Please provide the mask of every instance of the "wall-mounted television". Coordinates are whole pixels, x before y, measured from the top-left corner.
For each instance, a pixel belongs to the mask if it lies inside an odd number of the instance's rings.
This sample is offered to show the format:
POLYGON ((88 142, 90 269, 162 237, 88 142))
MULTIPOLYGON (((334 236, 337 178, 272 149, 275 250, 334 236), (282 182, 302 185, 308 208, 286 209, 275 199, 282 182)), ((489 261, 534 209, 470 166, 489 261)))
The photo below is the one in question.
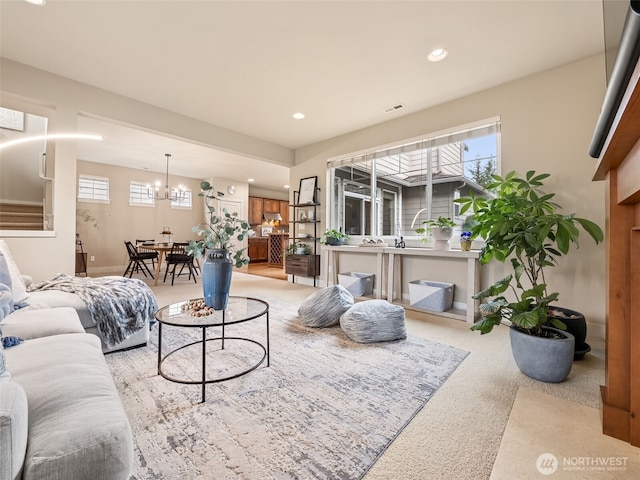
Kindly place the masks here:
POLYGON ((630 0, 626 1, 614 0, 603 0, 603 16, 605 39, 605 56, 607 76, 607 88, 600 115, 597 122, 589 151, 590 156, 598 159, 604 145, 625 92, 640 56, 640 0, 630 0))

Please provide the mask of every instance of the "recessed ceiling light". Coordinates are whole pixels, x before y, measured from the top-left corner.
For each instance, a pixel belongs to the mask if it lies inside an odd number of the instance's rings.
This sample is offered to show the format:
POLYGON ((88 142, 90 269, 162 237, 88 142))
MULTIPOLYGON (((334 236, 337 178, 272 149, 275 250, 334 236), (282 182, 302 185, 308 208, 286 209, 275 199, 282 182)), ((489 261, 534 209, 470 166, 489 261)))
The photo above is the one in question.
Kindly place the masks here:
POLYGON ((442 48, 438 48, 429 53, 428 57, 427 57, 429 61, 433 62, 437 62, 442 60, 447 57, 449 53, 447 49, 442 48))
POLYGON ((32 4, 36 5, 41 6, 45 5, 46 1, 47 0, 24 0, 27 2, 31 4, 32 4))
POLYGON ((252 178, 248 178, 247 182, 248 181, 250 183, 256 181, 252 178))
POLYGON ((298 113, 293 114, 293 118, 298 120, 306 118, 304 117, 306 116, 302 113, 298 112, 298 113))

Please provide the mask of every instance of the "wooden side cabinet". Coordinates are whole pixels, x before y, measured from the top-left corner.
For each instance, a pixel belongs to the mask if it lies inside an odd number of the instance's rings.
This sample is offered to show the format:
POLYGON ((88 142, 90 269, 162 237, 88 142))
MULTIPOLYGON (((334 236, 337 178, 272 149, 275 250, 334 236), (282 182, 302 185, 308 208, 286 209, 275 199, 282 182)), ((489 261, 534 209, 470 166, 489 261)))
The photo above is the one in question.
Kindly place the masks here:
POLYGON ((314 277, 320 275, 320 255, 306 255, 290 254, 286 256, 285 263, 285 270, 286 274, 308 277, 314 277))

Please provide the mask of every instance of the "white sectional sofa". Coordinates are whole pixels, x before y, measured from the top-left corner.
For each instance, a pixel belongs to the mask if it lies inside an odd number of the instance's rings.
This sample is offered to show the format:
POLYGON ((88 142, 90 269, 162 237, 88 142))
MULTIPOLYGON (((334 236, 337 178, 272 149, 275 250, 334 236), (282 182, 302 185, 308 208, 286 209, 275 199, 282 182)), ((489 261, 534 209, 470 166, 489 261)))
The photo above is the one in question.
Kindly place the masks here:
POLYGON ((119 277, 85 278, 69 277, 59 274, 46 281, 33 283, 30 277, 21 273, 5 241, 0 238, 0 254, 4 259, 0 264, 1 273, 11 290, 13 299, 10 317, 17 321, 17 317, 29 311, 49 308, 70 307, 75 309, 85 331, 96 335, 100 338, 102 351, 106 353, 144 345, 148 342, 150 334, 150 322, 154 320, 154 316, 157 306, 151 289, 140 280, 119 277), (91 307, 103 317, 110 316, 121 319, 113 323, 113 329, 127 330, 118 332, 120 338, 116 341, 105 338, 105 327, 99 328, 91 307), (94 291, 97 300, 93 306, 86 303, 91 300, 90 291, 94 291), (21 308, 13 310, 13 303, 18 304, 21 308), (80 297, 83 290, 84 298, 80 297))
POLYGON ((23 342, 5 349, 0 339, 0 480, 129 480, 133 461, 133 439, 129 423, 103 354, 107 352, 145 344, 149 336, 149 324, 157 307, 153 294, 147 286, 120 277, 87 279, 87 284, 71 285, 72 293, 63 290, 77 279, 60 275, 35 285, 42 290, 29 292, 5 242, 0 239, 0 337, 19 337, 23 342), (56 283, 57 290, 47 290, 48 283, 56 283), (94 317, 98 318, 101 324, 99 329, 94 317), (93 300, 97 292, 101 298, 93 300), (89 298, 90 306, 82 298, 89 298))
POLYGON ((100 340, 96 335, 86 334, 74 308, 54 308, 27 312, 11 320, 12 315, 0 323, 3 336, 17 336, 26 340, 22 343, 3 350, 0 354, 5 357, 4 372, 0 372, 0 480, 71 480, 75 479, 108 480, 129 479, 133 460, 133 441, 129 423, 102 352, 100 340))

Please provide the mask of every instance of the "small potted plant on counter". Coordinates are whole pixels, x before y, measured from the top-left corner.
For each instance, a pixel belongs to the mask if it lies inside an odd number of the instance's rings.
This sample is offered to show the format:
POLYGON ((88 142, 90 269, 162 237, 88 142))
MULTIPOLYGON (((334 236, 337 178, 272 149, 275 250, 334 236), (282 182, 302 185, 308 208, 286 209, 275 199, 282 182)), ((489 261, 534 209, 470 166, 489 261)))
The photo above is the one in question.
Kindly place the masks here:
POLYGON ((321 243, 328 245, 344 245, 345 241, 349 236, 348 234, 344 233, 340 230, 330 229, 325 231, 322 238, 321 243))
POLYGON ((470 231, 463 231, 460 236, 460 240, 461 250, 464 251, 470 251, 472 242, 472 232, 470 231))
POLYGON ((453 234, 453 229, 456 225, 452 219, 448 217, 439 216, 437 220, 431 219, 422 222, 423 227, 415 228, 415 232, 419 234, 426 234, 426 236, 422 238, 422 242, 426 242, 431 235, 435 241, 434 244, 434 250, 450 250, 450 245, 449 241, 453 234))

